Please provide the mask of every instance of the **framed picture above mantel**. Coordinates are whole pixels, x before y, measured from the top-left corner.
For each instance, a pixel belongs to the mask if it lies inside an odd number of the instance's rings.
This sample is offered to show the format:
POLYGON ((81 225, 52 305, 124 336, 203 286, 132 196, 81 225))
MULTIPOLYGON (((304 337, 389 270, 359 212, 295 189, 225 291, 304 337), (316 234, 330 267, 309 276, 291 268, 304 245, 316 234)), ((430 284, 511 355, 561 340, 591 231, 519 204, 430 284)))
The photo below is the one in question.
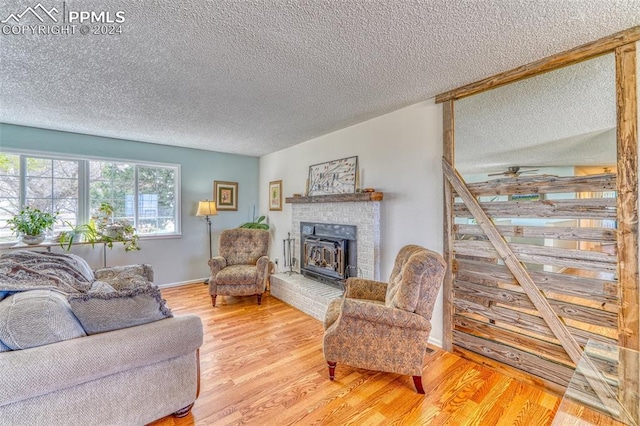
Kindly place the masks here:
POLYGON ((307 184, 307 195, 312 196, 338 194, 355 193, 357 188, 358 168, 358 157, 354 156, 310 166, 307 184))

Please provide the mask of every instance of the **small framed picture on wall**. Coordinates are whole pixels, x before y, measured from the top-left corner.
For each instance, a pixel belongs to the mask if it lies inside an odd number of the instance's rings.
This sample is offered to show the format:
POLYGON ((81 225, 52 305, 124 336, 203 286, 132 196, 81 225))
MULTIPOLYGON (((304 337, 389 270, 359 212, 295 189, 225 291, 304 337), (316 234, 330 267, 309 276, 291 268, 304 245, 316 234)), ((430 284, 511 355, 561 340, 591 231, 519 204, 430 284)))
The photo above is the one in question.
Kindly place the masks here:
POLYGON ((216 203, 217 210, 222 211, 238 211, 238 182, 214 181, 214 199, 216 203))
POLYGON ((273 181, 269 183, 269 211, 282 211, 282 179, 277 181, 273 181))

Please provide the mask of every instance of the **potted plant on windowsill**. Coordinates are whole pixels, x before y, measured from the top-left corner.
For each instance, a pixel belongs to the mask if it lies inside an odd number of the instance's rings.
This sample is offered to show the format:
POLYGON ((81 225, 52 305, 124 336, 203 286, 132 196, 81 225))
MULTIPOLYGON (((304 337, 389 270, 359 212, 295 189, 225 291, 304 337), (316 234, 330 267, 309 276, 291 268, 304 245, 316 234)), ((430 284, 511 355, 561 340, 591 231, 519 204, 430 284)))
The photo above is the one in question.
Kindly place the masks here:
POLYGON ((17 235, 22 237, 22 242, 29 245, 36 245, 42 243, 45 238, 45 232, 52 229, 57 219, 58 213, 54 213, 44 212, 36 208, 27 206, 11 219, 7 220, 10 229, 17 235))
POLYGON ((58 238, 61 245, 68 251, 71 247, 74 241, 82 240, 92 244, 92 246, 96 243, 104 243, 107 247, 112 248, 114 242, 122 242, 126 252, 140 250, 138 243, 139 238, 134 227, 126 220, 113 220, 114 211, 113 207, 108 203, 101 203, 96 215, 94 215, 88 223, 75 226, 71 226, 71 230, 62 232, 58 238))

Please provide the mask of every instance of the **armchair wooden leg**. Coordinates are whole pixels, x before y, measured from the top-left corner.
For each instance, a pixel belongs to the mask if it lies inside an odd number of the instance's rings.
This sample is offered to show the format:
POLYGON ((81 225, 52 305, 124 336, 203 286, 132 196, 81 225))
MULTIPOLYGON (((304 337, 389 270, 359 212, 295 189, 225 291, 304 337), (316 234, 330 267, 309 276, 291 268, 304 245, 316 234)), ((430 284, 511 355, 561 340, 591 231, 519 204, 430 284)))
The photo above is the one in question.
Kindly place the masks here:
POLYGON ((217 295, 211 295, 212 302, 212 306, 215 307, 216 303, 216 299, 217 295))
POLYGON ((421 394, 425 394, 422 383, 422 379, 421 376, 413 376, 413 380, 417 393, 421 394))
POLYGON ((327 364, 328 364, 329 372, 329 379, 333 381, 335 378, 335 374, 336 362, 332 362, 328 361, 327 364))
POLYGON ((263 295, 262 294, 258 294, 257 297, 258 305, 261 305, 262 297, 263 295))

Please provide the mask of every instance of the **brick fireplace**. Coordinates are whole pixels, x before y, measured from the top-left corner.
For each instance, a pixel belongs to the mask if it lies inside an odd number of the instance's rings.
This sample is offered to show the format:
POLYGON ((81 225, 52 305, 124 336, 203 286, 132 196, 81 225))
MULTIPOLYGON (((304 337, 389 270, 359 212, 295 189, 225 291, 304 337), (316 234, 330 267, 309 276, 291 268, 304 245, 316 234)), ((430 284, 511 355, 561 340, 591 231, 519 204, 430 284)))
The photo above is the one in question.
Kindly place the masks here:
POLYGON ((370 279, 380 280, 379 260, 380 256, 380 203, 383 193, 364 193, 360 194, 345 194, 307 197, 287 198, 286 202, 292 204, 291 237, 294 241, 293 252, 297 260, 294 269, 297 273, 279 273, 271 277, 271 295, 322 321, 329 301, 342 295, 342 290, 300 275, 301 231, 301 222, 317 224, 338 224, 354 227, 357 241, 357 271, 349 274, 370 279))

